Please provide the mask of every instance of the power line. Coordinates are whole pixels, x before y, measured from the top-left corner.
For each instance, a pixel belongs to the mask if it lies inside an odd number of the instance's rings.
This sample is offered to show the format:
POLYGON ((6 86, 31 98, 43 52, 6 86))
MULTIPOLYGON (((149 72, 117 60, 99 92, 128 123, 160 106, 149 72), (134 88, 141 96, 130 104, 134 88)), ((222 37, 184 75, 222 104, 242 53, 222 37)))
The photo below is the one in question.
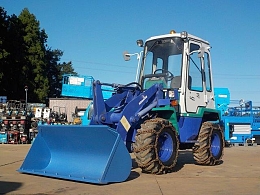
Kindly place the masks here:
POLYGON ((117 72, 130 74, 129 73, 131 74, 132 73, 136 74, 133 72, 132 72, 128 71, 130 72, 126 71, 114 70, 110 70, 98 68, 84 67, 76 67, 74 68, 81 69, 95 70, 109 72, 115 72, 116 73, 117 72))
POLYGON ((223 76, 221 75, 226 76, 256 76, 260 77, 260 74, 253 74, 249 75, 241 74, 243 75, 239 74, 224 74, 220 73, 222 74, 214 73, 212 74, 215 75, 219 75, 223 76))
POLYGON ((222 79, 223 80, 229 80, 227 81, 232 80, 239 80, 243 81, 247 80, 254 81, 255 80, 256 81, 260 80, 260 77, 227 77, 217 76, 213 76, 213 79, 214 81, 222 79))
POLYGON ((63 60, 68 60, 74 62, 82 63, 85 64, 89 64, 102 65, 103 67, 103 65, 107 66, 111 66, 125 68, 132 67, 134 66, 127 66, 129 67, 118 65, 106 63, 94 62, 87 61, 77 60, 65 59, 63 60))

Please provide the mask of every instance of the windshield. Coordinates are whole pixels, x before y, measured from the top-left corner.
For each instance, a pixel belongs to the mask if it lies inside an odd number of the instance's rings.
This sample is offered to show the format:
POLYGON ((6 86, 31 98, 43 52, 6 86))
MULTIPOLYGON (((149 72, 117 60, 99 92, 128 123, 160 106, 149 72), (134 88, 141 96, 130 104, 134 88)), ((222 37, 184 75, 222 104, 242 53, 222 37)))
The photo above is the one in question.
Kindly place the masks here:
POLYGON ((155 74, 154 77, 164 77, 166 84, 165 82, 165 87, 169 87, 171 79, 175 76, 180 76, 181 74, 182 57, 184 44, 183 40, 179 37, 171 37, 169 38, 160 39, 149 41, 147 42, 145 46, 145 52, 143 61, 143 65, 141 69, 141 75, 143 75, 142 82, 143 83, 150 77, 151 79, 151 74, 155 74), (148 76, 147 78, 145 77, 148 76))

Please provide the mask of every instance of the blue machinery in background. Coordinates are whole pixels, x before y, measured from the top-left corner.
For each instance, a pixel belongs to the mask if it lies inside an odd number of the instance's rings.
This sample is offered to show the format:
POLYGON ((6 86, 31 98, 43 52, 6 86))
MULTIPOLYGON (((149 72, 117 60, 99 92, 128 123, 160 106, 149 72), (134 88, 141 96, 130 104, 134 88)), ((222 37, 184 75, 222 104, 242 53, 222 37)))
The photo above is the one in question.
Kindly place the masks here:
POLYGON ((224 133, 225 141, 227 145, 251 144, 260 144, 260 107, 254 107, 251 101, 239 100, 241 101, 234 101, 230 100, 230 94, 228 88, 215 88, 215 98, 216 108, 220 110, 222 115, 221 120, 222 124, 224 128, 224 133), (233 106, 234 104, 235 102, 235 106, 233 106))
MULTIPOLYGON (((61 96, 66 97, 72 97, 89 99, 93 99, 93 90, 92 86, 93 86, 94 79, 92 76, 74 75, 70 74, 67 74, 63 75, 62 85, 62 89, 61 96)), ((102 86, 102 90, 103 96, 104 99, 108 99, 112 94, 112 90, 113 88, 109 86, 102 86)))
POLYGON ((61 96, 68 97, 90 98, 93 98, 92 89, 92 84, 94 80, 95 79, 91 76, 77 76, 70 74, 66 74, 64 75, 63 76, 62 85, 62 89, 61 96))

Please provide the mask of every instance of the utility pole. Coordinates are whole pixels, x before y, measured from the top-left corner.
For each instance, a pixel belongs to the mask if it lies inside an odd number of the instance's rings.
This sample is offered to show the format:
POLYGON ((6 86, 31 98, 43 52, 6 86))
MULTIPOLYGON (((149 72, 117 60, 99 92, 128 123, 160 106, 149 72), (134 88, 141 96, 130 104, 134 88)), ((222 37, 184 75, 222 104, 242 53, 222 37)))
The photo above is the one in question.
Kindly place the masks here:
POLYGON ((25 96, 26 108, 25 109, 27 113, 27 95, 28 87, 26 86, 24 87, 25 91, 25 96))

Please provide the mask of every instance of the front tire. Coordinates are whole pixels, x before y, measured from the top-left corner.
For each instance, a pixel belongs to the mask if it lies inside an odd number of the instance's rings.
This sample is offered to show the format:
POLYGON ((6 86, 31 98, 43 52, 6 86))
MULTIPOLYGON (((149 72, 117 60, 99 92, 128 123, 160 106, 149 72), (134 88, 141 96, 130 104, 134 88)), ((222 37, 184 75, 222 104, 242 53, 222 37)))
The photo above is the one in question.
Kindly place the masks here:
POLYGON ((135 138, 136 142, 133 145, 134 149, 134 153, 136 157, 136 161, 138 165, 142 170, 143 172, 155 174, 160 174, 164 173, 171 172, 177 161, 178 151, 179 147, 179 143, 176 130, 170 123, 169 121, 161 118, 157 118, 155 119, 151 119, 146 121, 141 125, 141 129, 138 130, 135 138))
POLYGON ((223 133, 219 125, 217 124, 213 124, 209 122, 204 122, 201 127, 200 132, 198 138, 198 142, 194 144, 193 151, 193 155, 196 162, 201 165, 214 165, 219 164, 221 160, 223 155, 224 143, 224 138, 223 133))

